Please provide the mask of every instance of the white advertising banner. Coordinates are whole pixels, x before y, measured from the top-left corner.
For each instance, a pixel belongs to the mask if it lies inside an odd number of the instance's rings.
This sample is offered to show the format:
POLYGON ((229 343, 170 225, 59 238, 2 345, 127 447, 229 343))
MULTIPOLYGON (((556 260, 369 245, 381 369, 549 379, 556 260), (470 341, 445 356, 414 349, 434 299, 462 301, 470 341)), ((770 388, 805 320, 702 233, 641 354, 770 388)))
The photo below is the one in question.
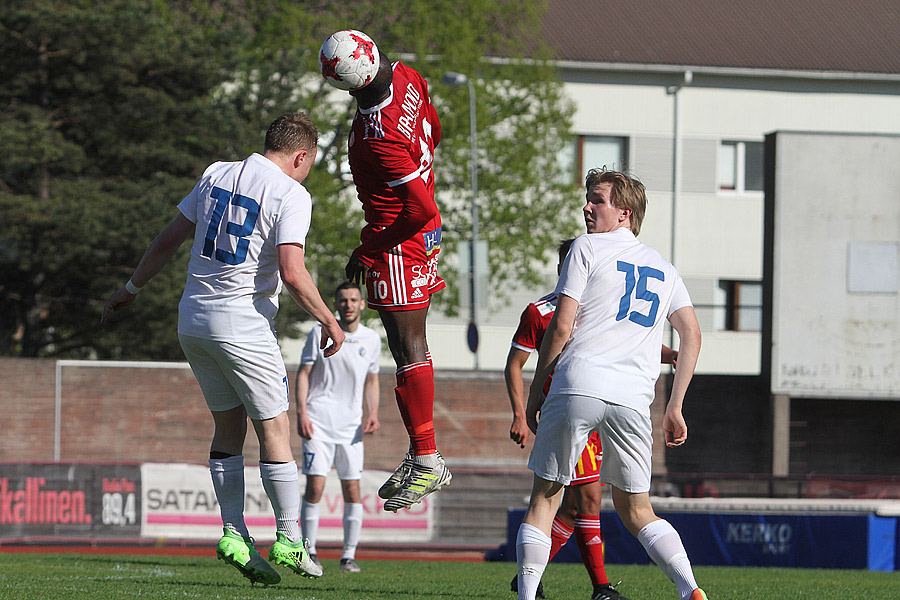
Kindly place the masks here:
MULTIPOLYGON (((180 539, 218 539, 222 534, 222 524, 208 468, 204 465, 145 463, 141 465, 143 507, 141 529, 141 536, 145 538, 180 539)), ((363 506, 362 545, 368 541, 389 542, 418 542, 431 540, 434 533, 434 517, 438 494, 433 494, 409 510, 400 511, 396 514, 383 511, 384 500, 377 496, 377 490, 390 473, 382 471, 364 471, 360 482, 363 506)), ((258 467, 245 467, 245 521, 253 537, 260 541, 275 541, 275 521, 271 506, 263 488, 258 467)), ((341 541, 343 534, 342 522, 343 504, 340 482, 333 470, 327 479, 323 497, 320 503, 319 541, 341 541)), ((305 486, 305 477, 300 475, 301 494, 305 486)))

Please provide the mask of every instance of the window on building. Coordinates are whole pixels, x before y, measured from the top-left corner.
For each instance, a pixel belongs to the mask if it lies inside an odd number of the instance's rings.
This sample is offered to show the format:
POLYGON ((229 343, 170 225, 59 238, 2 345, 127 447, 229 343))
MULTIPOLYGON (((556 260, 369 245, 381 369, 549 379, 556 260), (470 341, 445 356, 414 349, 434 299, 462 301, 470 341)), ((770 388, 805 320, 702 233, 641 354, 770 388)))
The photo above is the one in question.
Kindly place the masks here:
POLYGON ((723 140, 719 147, 718 174, 717 174, 719 189, 741 192, 763 191, 763 160, 764 146, 762 142, 727 141, 723 140))
POLYGON ((761 331, 762 319, 762 284, 758 281, 720 280, 716 300, 716 329, 728 331, 761 331))
POLYGON ((627 170, 627 138, 616 136, 600 136, 586 135, 577 137, 576 150, 577 171, 580 175, 579 183, 583 183, 584 178, 589 170, 593 168, 599 168, 605 166, 609 169, 620 170, 627 170))

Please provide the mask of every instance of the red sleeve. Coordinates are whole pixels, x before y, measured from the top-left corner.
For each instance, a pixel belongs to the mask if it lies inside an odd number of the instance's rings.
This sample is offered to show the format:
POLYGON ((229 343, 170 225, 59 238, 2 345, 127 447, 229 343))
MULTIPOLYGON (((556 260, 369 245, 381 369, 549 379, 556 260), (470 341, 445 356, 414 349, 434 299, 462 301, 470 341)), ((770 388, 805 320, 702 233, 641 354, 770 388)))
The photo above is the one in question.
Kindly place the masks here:
POLYGON ((532 352, 538 350, 544 334, 545 330, 542 324, 542 320, 539 312, 533 304, 529 304, 521 315, 519 325, 512 339, 512 345, 520 349, 532 352))
POLYGON ((373 156, 373 164, 380 175, 395 192, 403 206, 396 219, 387 227, 370 235, 352 254, 369 267, 377 255, 413 237, 440 212, 431 194, 420 176, 420 167, 413 162, 408 152, 400 148, 400 144, 386 140, 369 140, 369 148, 373 156))

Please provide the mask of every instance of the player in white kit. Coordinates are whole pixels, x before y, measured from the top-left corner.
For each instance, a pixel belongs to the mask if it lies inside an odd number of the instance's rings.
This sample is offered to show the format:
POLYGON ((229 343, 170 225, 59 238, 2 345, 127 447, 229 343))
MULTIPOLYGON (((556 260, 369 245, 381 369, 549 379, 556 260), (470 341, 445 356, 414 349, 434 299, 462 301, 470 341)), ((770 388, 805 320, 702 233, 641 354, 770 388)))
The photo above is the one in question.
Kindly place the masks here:
POLYGON ((283 565, 303 576, 320 577, 321 569, 308 558, 298 523, 300 502, 298 469, 291 453, 287 377, 273 324, 283 283, 293 299, 323 325, 322 345, 329 356, 339 351, 345 335, 320 296, 305 266, 304 247, 311 216, 311 197, 301 184, 315 161, 318 133, 306 114, 284 114, 273 122, 266 133, 264 154, 255 153, 240 162, 217 162, 208 167, 195 187, 178 206, 180 213, 151 243, 127 285, 113 293, 103 309, 102 319, 132 303, 140 290, 165 265, 189 236, 194 235, 185 289, 179 307, 178 336, 214 419, 215 429, 210 449, 209 465, 225 533, 217 545, 217 556, 235 567, 253 583, 278 584, 280 575, 256 550, 244 520, 244 468, 242 452, 249 416, 260 442, 260 477, 276 516, 276 541, 269 551, 269 560, 283 565))
POLYGON ((335 303, 340 325, 346 334, 342 353, 326 359, 321 347, 321 327, 316 325, 310 333, 302 352, 296 387, 298 432, 303 439, 302 471, 306 478, 306 487, 301 506, 301 524, 308 541, 312 560, 316 562, 316 541, 319 522, 319 505, 323 494, 326 476, 333 465, 341 482, 344 505, 342 519, 344 534, 339 570, 347 572, 359 572, 360 568, 355 559, 362 524, 363 508, 359 482, 364 462, 363 434, 374 434, 381 427, 378 419, 379 397, 379 363, 381 351, 381 339, 377 332, 359 323, 364 305, 359 286, 345 281, 335 290, 335 303), (368 413, 364 422, 363 405, 368 413))
POLYGON ((652 448, 650 409, 660 368, 660 355, 665 317, 679 334, 678 364, 663 423, 667 446, 683 445, 688 436, 681 405, 699 355, 701 336, 690 298, 678 271, 653 249, 636 241, 647 205, 642 183, 619 172, 593 169, 586 176, 586 203, 583 209, 588 233, 576 239, 564 263, 557 288, 558 306, 543 339, 526 409, 526 421, 536 437, 528 466, 535 472, 530 504, 517 538, 519 599, 533 600, 551 549, 551 525, 562 495, 591 430, 599 430, 604 454, 600 480, 610 486, 618 516, 677 587, 682 600, 706 600, 706 594, 697 586, 687 554, 676 530, 653 512, 649 499, 652 448), (554 376, 545 399, 542 389, 552 370, 554 376))

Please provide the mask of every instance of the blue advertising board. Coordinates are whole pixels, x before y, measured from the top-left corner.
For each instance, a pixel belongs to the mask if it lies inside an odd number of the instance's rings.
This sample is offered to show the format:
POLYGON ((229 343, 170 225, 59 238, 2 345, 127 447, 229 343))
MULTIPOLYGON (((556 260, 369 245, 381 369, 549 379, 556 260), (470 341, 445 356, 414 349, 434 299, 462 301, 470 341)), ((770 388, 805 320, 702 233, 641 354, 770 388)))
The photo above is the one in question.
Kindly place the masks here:
MULTIPOLYGON (((659 512, 659 516, 669 521, 679 532, 692 563, 696 565, 717 565, 771 567, 864 569, 886 571, 898 570, 900 552, 897 517, 881 517, 871 514, 805 514, 667 513, 659 512)), ((606 563, 647 564, 650 560, 641 545, 627 530, 614 512, 602 511, 601 517, 606 563)), ((524 517, 524 509, 509 510, 508 525, 507 560, 515 560, 515 541, 519 523, 524 517)), ((570 539, 553 560, 563 562, 580 562, 580 555, 574 539, 570 539)))

